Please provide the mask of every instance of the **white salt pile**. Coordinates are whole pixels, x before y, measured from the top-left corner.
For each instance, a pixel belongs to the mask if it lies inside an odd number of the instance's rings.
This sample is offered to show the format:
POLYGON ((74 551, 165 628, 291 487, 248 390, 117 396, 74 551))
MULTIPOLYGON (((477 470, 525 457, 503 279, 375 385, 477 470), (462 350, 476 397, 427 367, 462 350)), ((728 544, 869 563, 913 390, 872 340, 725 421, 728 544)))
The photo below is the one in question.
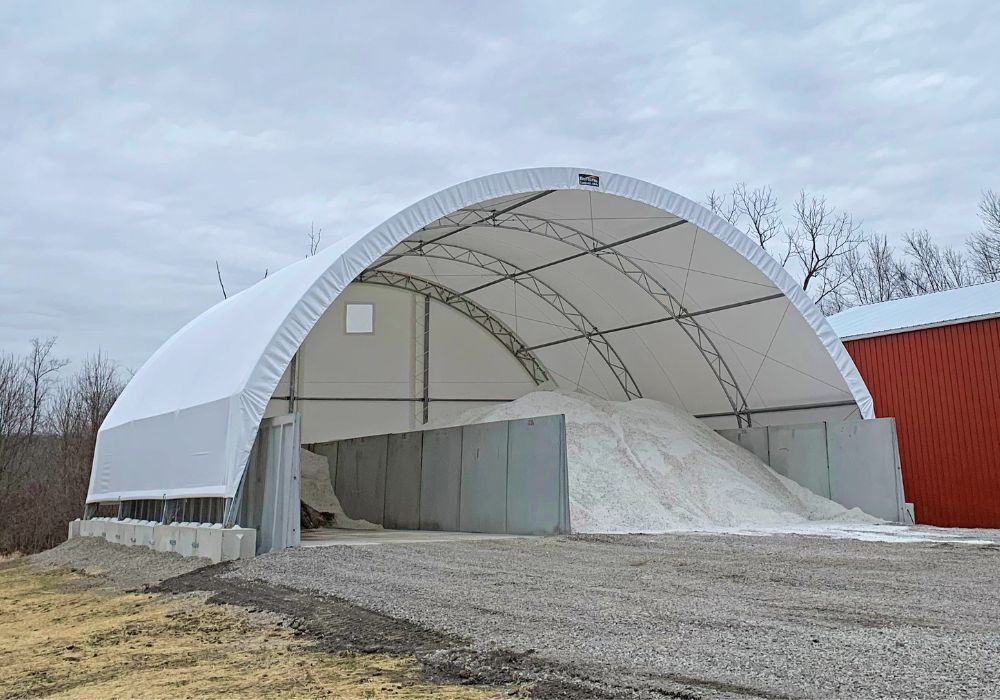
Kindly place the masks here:
POLYGON ((726 440, 697 419, 668 404, 645 399, 622 402, 606 401, 575 393, 540 391, 501 406, 473 409, 446 423, 455 425, 557 414, 566 415, 571 524, 575 532, 650 532, 796 525, 816 520, 870 523, 881 522, 857 509, 850 510, 817 495, 782 476, 750 452, 726 440))
POLYGON ((328 458, 303 448, 300 452, 300 497, 303 502, 319 512, 333 515, 333 526, 341 529, 370 530, 383 529, 381 525, 361 519, 353 519, 347 516, 342 507, 332 485, 328 458))

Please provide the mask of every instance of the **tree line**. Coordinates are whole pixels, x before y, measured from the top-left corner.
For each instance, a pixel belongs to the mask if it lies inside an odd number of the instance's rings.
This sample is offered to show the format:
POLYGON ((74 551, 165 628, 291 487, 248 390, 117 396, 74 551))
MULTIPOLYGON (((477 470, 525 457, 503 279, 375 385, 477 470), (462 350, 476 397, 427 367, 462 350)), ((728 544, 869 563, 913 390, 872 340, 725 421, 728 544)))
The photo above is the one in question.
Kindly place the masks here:
POLYGON ((743 230, 788 270, 828 316, 850 307, 1000 280, 1000 194, 989 188, 982 193, 977 210, 981 228, 969 234, 962 249, 936 243, 927 230, 914 230, 905 234, 899 247, 890 244, 887 235, 867 231, 850 213, 836 209, 822 196, 801 191, 787 215, 770 187, 752 187, 739 182, 728 192, 710 192, 704 203, 711 211, 743 230))
POLYGON ((83 359, 75 373, 63 374, 69 362, 54 355, 55 338, 32 340, 28 352, 22 355, 0 350, 0 554, 41 551, 65 541, 67 522, 81 516, 86 496, 98 429, 126 383, 126 374, 102 352, 83 359))

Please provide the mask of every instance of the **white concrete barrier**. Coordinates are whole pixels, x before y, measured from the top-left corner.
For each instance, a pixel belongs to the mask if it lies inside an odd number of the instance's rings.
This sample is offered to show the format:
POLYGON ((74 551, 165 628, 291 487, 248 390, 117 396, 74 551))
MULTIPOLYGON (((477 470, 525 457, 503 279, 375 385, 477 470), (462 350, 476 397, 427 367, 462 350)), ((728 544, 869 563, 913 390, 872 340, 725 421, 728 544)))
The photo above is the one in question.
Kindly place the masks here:
POLYGON ((186 556, 195 556, 208 559, 215 563, 255 557, 257 530, 250 528, 224 528, 219 524, 193 523, 177 523, 163 524, 150 521, 128 520, 101 517, 88 520, 75 520, 69 523, 68 538, 87 537, 97 537, 112 543, 128 546, 143 546, 161 552, 173 552, 186 556))

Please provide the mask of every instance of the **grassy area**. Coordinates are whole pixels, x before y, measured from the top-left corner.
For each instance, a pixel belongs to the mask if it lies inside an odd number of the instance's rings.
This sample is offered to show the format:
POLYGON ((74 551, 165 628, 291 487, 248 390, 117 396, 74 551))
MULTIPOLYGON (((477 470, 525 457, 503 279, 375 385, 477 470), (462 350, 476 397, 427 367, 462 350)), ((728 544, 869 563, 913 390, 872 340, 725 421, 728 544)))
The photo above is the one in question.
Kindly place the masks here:
POLYGON ((0 569, 0 697, 205 697, 470 698, 501 697, 503 693, 490 689, 429 684, 421 679, 418 664, 414 658, 379 655, 334 655, 311 649, 309 643, 267 616, 205 603, 194 597, 120 592, 76 573, 40 570, 22 561, 7 561, 0 569))

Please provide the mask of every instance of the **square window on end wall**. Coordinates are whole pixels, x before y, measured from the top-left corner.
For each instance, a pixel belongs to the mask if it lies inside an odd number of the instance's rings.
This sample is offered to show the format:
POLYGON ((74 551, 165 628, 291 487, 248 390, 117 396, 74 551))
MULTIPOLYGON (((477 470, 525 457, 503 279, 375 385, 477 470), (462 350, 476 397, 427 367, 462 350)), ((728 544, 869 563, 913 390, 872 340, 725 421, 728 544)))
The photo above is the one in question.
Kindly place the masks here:
POLYGON ((374 304, 370 303, 348 303, 345 307, 345 332, 348 334, 370 334, 374 332, 374 304))

